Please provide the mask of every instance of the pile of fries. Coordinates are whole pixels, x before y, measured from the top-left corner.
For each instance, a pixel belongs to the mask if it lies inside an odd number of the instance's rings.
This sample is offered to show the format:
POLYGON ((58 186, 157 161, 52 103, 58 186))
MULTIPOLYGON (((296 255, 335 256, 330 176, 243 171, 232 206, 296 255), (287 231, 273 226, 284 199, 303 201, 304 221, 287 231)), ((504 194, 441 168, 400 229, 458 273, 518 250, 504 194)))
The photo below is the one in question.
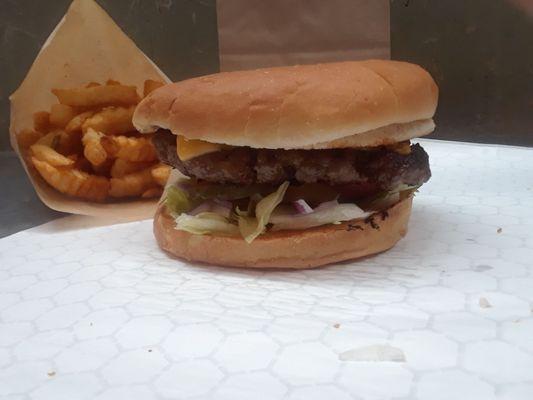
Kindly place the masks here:
MULTIPOLYGON (((17 134, 18 145, 28 165, 33 167, 48 184, 63 194, 87 200, 101 202, 111 199, 131 197, 151 198, 160 196, 170 173, 170 167, 158 163, 155 151, 149 135, 141 135, 135 129, 132 123, 132 116, 136 105, 140 100, 135 86, 128 86, 109 79, 104 85, 92 82, 83 87, 70 89, 51 89, 60 103, 52 105, 50 112, 43 111, 33 114, 34 125, 33 129, 23 130, 17 134)), ((148 80, 144 84, 144 97, 164 83, 148 80)))

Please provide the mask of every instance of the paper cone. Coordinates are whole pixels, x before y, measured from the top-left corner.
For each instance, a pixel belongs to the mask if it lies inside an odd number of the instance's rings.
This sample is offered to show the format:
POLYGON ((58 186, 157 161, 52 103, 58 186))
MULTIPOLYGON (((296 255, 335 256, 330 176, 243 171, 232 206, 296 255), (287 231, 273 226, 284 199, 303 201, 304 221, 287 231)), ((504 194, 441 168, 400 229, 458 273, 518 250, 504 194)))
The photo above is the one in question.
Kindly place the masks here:
POLYGON ((65 88, 81 86, 91 81, 104 82, 108 79, 114 79, 129 85, 136 85, 140 90, 146 79, 170 81, 164 74, 122 31, 102 8, 94 0, 74 0, 63 18, 48 38, 19 88, 10 96, 11 106, 10 137, 12 146, 18 154, 39 197, 47 206, 55 210, 76 214, 116 217, 130 219, 143 219, 153 216, 157 201, 153 200, 140 200, 109 203, 93 203, 69 197, 60 193, 51 187, 32 169, 27 168, 17 146, 16 133, 25 128, 32 128, 32 113, 39 111, 49 111, 52 104, 57 103, 57 99, 51 93, 51 88, 65 88))

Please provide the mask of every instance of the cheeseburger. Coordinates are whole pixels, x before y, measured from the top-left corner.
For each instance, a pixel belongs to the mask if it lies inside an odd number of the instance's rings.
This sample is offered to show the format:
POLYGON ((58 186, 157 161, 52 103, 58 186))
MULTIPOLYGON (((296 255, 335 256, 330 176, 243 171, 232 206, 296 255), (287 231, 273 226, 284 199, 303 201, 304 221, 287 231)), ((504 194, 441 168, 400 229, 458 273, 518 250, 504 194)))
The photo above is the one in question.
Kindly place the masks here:
POLYGON ((406 234, 414 191, 431 177, 428 156, 420 144, 411 144, 410 140, 431 133, 435 126, 432 118, 437 107, 438 88, 429 74, 419 66, 403 62, 371 60, 363 61, 273 68, 214 74, 167 85, 153 92, 138 105, 132 120, 140 132, 151 133, 160 160, 182 173, 167 186, 154 220, 154 231, 159 247, 174 255, 189 260, 229 266, 280 268, 307 268, 370 255, 390 248, 406 234))

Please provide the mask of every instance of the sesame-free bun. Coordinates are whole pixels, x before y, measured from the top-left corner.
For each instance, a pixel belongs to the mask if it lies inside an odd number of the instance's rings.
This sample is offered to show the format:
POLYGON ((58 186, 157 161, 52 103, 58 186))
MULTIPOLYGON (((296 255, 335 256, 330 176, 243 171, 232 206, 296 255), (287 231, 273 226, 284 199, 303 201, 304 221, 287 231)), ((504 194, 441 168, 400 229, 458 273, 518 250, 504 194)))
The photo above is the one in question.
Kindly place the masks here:
POLYGON ((390 248, 406 234, 408 221, 411 212, 412 196, 383 212, 375 214, 372 219, 350 221, 335 225, 327 225, 304 230, 281 231, 271 232, 261 235, 249 244, 240 237, 234 237, 210 235, 198 235, 175 229, 174 219, 167 213, 165 205, 161 203, 154 218, 154 232, 157 242, 162 249, 175 256, 185 260, 222 266, 256 268, 298 269, 311 268, 346 260, 354 259, 381 252, 390 248))
POLYGON ((210 142, 258 148, 318 148, 371 146, 400 141, 430 133, 434 127, 432 120, 437 104, 438 89, 433 79, 423 68, 410 63, 384 60, 370 60, 324 64, 271 68, 213 74, 166 85, 153 92, 137 106, 133 119, 134 126, 141 132, 151 132, 159 128, 168 129, 189 139, 198 139, 210 142), (420 130, 411 130, 413 122, 420 130))

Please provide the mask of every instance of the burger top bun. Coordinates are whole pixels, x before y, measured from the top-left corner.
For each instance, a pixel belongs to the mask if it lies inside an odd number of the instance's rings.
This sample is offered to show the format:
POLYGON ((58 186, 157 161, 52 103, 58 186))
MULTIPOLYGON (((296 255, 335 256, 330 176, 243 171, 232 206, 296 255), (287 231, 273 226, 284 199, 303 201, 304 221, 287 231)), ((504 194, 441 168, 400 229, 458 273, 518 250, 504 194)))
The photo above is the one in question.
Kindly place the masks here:
POLYGON ((134 125, 140 132, 152 132, 160 128, 167 129, 186 138, 230 145, 277 149, 309 148, 362 147, 394 143, 430 133, 435 128, 432 119, 437 106, 438 88, 429 73, 419 66, 404 62, 381 60, 358 61, 261 69, 213 74, 166 85, 153 92, 138 105, 133 118, 134 125))

